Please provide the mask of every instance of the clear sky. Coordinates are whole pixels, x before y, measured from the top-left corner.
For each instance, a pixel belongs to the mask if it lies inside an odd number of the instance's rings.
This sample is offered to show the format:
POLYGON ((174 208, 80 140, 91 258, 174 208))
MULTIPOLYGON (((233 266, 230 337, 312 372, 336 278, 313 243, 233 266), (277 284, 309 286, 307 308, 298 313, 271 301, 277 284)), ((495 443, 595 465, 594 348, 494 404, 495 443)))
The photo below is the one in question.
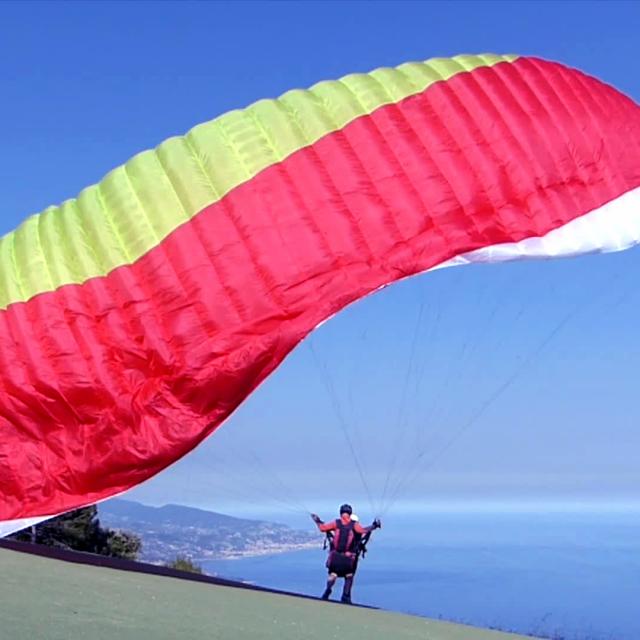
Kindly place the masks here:
MULTIPOLYGON (((445 270, 403 282, 349 308, 322 327, 285 362, 224 427, 195 453, 130 495, 148 503, 179 502, 238 512, 263 505, 316 509, 350 499, 366 513, 409 502, 427 504, 457 501, 635 501, 640 478, 637 463, 640 439, 637 380, 640 252, 631 252, 556 262, 445 270)), ((2 178, 0 232, 8 232, 28 215, 74 195, 134 154, 228 110, 352 72, 461 53, 520 53, 553 59, 595 75, 640 101, 640 2, 265 2, 0 3, 1 140, 0 171, 2 178)))

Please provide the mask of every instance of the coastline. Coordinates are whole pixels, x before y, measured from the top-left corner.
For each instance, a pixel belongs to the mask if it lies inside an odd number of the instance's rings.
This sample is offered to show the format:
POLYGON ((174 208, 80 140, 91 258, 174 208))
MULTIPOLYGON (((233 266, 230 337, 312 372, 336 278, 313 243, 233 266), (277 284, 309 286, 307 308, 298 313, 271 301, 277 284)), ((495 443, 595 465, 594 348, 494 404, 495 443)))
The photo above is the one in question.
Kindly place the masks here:
POLYGON ((199 556, 192 557, 195 562, 204 562, 220 560, 237 560, 255 557, 271 556, 279 555, 285 553, 321 548, 322 541, 311 541, 303 543, 275 545, 266 547, 261 547, 242 550, 231 550, 222 552, 218 552, 211 555, 199 556))

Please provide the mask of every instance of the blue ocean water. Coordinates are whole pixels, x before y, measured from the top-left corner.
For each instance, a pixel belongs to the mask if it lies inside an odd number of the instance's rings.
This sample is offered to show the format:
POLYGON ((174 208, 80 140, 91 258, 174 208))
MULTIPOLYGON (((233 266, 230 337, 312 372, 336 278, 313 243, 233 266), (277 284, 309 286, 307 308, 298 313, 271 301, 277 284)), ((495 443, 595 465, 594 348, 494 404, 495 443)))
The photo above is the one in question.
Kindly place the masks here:
MULTIPOLYGON (((638 640, 640 636, 640 513, 434 513, 388 519, 372 541, 368 556, 361 562, 354 588, 354 601, 392 610, 561 640, 638 640)), ((205 562, 203 566, 207 572, 248 580, 260 585, 313 595, 321 594, 325 581, 324 553, 320 538, 318 549, 244 559, 205 562)))

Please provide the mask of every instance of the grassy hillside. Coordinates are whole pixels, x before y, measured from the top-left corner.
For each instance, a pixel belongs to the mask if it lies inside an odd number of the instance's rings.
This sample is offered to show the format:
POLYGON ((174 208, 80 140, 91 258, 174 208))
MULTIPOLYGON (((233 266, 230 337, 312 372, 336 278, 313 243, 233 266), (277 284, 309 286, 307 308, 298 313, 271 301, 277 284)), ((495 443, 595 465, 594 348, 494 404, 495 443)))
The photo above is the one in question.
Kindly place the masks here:
POLYGON ((326 640, 333 637, 342 640, 371 640, 375 639, 414 640, 512 640, 523 637, 385 612, 294 597, 186 581, 173 578, 81 565, 0 549, 0 603, 1 637, 13 640, 163 640, 197 639, 240 640, 247 638, 265 640, 326 640))

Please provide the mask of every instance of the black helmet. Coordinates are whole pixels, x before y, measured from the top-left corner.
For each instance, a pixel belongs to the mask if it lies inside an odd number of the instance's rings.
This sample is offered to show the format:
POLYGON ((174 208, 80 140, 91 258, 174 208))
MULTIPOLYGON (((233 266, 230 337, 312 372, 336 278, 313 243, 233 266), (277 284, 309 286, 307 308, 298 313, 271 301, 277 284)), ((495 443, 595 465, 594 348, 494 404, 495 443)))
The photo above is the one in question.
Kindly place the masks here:
POLYGON ((352 514, 352 509, 351 505, 347 504, 344 504, 340 506, 340 508, 339 512, 341 516, 344 512, 350 515, 352 514))

